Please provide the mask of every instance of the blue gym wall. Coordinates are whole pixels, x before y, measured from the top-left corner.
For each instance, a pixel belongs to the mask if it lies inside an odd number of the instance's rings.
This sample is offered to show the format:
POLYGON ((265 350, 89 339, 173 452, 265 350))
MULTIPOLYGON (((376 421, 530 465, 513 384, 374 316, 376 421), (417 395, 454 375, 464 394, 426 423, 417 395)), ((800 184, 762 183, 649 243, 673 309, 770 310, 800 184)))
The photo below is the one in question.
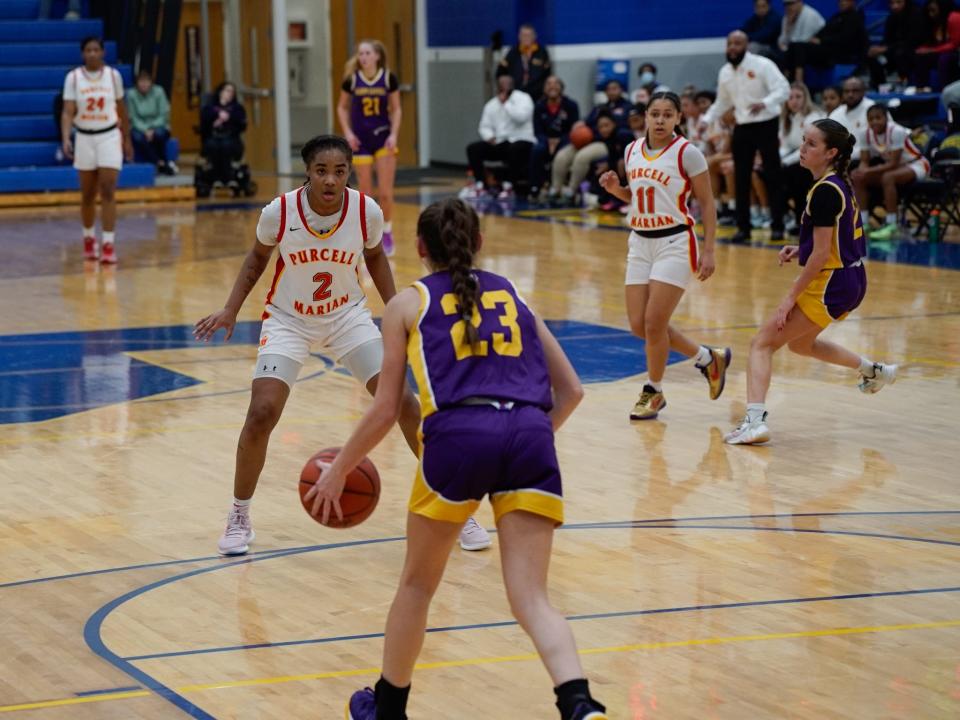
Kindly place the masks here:
MULTIPOLYGON (((752 14, 752 2, 731 0, 678 2, 674 0, 629 0, 625 2, 587 2, 580 0, 427 0, 428 46, 436 47, 483 46, 489 44, 491 34, 498 29, 503 31, 506 44, 514 41, 518 25, 527 21, 537 27, 541 40, 548 45, 560 44, 633 42, 655 40, 714 37, 723 35, 737 27, 752 14)), ((817 9, 826 18, 836 12, 836 0, 808 0, 807 4, 817 9)), ((774 8, 783 15, 782 1, 774 0, 774 8)))

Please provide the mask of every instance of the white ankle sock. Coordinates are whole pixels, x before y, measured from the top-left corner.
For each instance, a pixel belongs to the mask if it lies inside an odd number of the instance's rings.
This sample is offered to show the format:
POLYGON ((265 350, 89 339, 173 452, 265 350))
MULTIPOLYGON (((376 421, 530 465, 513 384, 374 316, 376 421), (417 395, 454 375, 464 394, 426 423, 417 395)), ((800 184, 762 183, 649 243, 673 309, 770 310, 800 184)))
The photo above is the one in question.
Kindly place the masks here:
POLYGON ((103 231, 102 236, 102 241, 104 245, 110 244, 114 244, 115 240, 115 231, 103 231))
POLYGON ((392 233, 392 221, 385 221, 383 225, 383 232, 386 233, 392 233))
POLYGON ((748 403, 746 409, 747 418, 751 422, 762 420, 766 412, 765 407, 765 403, 748 403))
POLYGON ((233 502, 233 509, 240 512, 245 515, 248 514, 252 499, 241 500, 234 497, 233 502))
POLYGON ((864 226, 868 226, 870 217, 870 212, 866 210, 861 210, 861 221, 864 226))
POLYGON ((897 218, 896 213, 887 213, 885 220, 885 225, 895 225, 897 222, 897 218))
POLYGON ((698 352, 694 358, 696 367, 701 368, 707 367, 713 359, 713 355, 708 347, 701 345, 699 348, 698 352))
POLYGON ((645 384, 650 386, 657 392, 662 392, 662 382, 655 382, 649 379, 645 384))
POLYGON ((873 361, 864 356, 861 356, 860 361, 860 372, 864 377, 869 378, 875 377, 875 365, 873 361))
POLYGON ((91 237, 95 237, 95 227, 83 227, 83 237, 86 238, 91 237))

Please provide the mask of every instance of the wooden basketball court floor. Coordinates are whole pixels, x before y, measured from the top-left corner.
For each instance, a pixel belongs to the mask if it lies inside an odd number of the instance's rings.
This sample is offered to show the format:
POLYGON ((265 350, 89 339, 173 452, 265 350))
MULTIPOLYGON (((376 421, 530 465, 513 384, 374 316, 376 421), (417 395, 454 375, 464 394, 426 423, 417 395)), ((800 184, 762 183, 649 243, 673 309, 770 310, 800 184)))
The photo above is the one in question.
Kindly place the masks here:
MULTIPOLYGON (((710 402, 704 381, 688 361, 669 366, 665 385, 669 406, 658 422, 628 422, 643 370, 642 344, 627 334, 622 285, 626 233, 571 212, 485 216, 483 267, 508 274, 555 330, 586 381, 586 398, 557 439, 564 476, 568 524, 557 532, 551 582, 553 600, 571 620, 593 688, 615 719, 960 718, 960 393, 960 286, 955 244, 890 250, 905 262, 871 261, 867 300, 852 318, 827 330, 827 337, 902 367, 897 384, 872 397, 857 392, 854 374, 784 353, 777 354, 769 403, 774 439, 767 448, 727 447, 720 438, 744 413, 745 350, 757 326, 773 311, 797 270, 778 268, 771 248, 719 245, 717 276, 687 293, 674 319, 696 339, 735 350, 729 384, 721 400, 710 402)), ((0 215, 2 318, 0 336, 0 715, 44 718, 340 718, 350 691, 377 680, 384 622, 402 561, 405 503, 416 463, 397 430, 371 455, 383 478, 382 502, 370 520, 353 530, 324 530, 302 512, 294 489, 300 467, 313 450, 342 443, 369 401, 353 381, 319 354, 308 363, 275 433, 253 510, 255 554, 224 560, 214 553, 231 492, 235 444, 246 409, 259 314, 270 270, 244 307, 235 340, 199 346, 188 333, 195 320, 221 306, 254 235, 258 206, 182 205, 121 208, 118 268, 83 266, 74 208, 0 215)), ((511 620, 501 583, 496 543, 492 552, 454 552, 433 609, 410 706, 410 718, 555 718, 550 682, 526 637, 511 620)), ((430 188, 407 192, 397 211, 398 251, 392 265, 401 284, 422 273, 412 245, 418 202, 430 188)), ((493 516, 485 505, 478 518, 490 528, 493 516)))

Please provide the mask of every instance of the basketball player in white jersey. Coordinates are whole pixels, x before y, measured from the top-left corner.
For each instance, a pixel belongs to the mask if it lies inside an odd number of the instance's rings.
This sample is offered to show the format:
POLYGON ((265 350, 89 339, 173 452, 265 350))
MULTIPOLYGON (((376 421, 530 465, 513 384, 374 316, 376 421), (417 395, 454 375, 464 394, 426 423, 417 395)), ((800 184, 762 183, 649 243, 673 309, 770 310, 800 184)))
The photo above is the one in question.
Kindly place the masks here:
POLYGON ((695 343, 668 323, 694 273, 703 282, 715 271, 716 210, 705 159, 702 153, 678 132, 682 119, 680 98, 673 92, 656 92, 647 106, 647 136, 630 144, 625 151, 625 166, 629 187, 622 187, 616 171, 609 171, 601 176, 600 183, 606 190, 631 206, 629 221, 631 228, 626 275, 626 308, 631 329, 637 336, 645 339, 648 379, 630 415, 633 420, 654 419, 666 405, 662 381, 670 349, 695 359, 695 363, 708 382, 711 399, 717 399, 722 393, 731 356, 730 348, 712 348, 695 343), (691 192, 700 204, 705 235, 703 252, 699 251, 689 204, 691 192))
POLYGON ((116 264, 115 235, 116 210, 115 193, 118 176, 125 158, 130 162, 133 156, 121 74, 103 63, 104 49, 101 38, 88 37, 80 41, 84 65, 69 72, 65 78, 61 119, 62 148, 65 155, 73 160, 80 177, 84 258, 108 264, 116 264), (102 248, 98 248, 95 232, 96 201, 98 192, 101 200, 102 248), (75 143, 71 141, 71 128, 76 130, 75 143))
POLYGON ((861 209, 861 219, 864 230, 869 228, 870 206, 870 187, 881 187, 886 215, 884 228, 868 232, 870 239, 887 240, 896 232, 899 205, 898 188, 923 179, 929 174, 930 164, 910 138, 912 131, 892 121, 885 105, 875 104, 866 111, 867 128, 857 140, 860 151, 860 163, 857 169, 850 174, 857 201, 861 209))
MULTIPOLYGON (((359 263, 362 258, 385 305, 396 293, 394 279, 382 246, 383 213, 373 200, 346 186, 351 171, 352 151, 344 137, 325 135, 312 138, 302 149, 308 180, 304 186, 274 199, 261 213, 254 248, 249 252, 224 309, 202 319, 195 325, 195 338, 208 341, 220 327, 230 339, 242 304, 264 271, 275 248, 278 252, 275 274, 266 301, 249 408, 237 449, 233 504, 217 548, 222 555, 244 555, 255 536, 248 511, 264 463, 270 434, 276 425, 304 361, 312 350, 325 350, 374 395, 383 359, 382 335, 374 323, 359 281, 359 263)), ((419 453, 420 408, 410 389, 406 387, 398 423, 414 455, 419 453)), ((489 535, 471 518, 460 533, 461 546, 469 551, 490 547, 489 535)))

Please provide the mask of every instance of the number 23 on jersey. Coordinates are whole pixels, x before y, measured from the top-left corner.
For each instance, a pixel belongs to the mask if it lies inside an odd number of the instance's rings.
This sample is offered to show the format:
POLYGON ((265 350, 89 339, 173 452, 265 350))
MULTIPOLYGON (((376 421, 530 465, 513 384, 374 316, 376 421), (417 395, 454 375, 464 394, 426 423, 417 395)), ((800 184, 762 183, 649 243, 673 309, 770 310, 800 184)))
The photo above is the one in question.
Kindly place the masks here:
MULTIPOLYGON (((513 296, 505 290, 482 292, 478 305, 474 306, 471 324, 478 329, 482 321, 480 306, 485 310, 497 310, 499 305, 503 313, 497 317, 501 326, 509 331, 509 340, 506 333, 493 332, 491 336, 494 354, 516 358, 522 353, 522 340, 520 327, 517 323, 517 309, 513 296)), ((465 343, 466 323, 461 318, 451 327, 450 334, 458 361, 475 356, 488 356, 489 344, 487 340, 480 340, 475 347, 465 343)), ((457 296, 453 293, 445 293, 441 299, 441 307, 445 315, 455 315, 459 312, 457 296)))

